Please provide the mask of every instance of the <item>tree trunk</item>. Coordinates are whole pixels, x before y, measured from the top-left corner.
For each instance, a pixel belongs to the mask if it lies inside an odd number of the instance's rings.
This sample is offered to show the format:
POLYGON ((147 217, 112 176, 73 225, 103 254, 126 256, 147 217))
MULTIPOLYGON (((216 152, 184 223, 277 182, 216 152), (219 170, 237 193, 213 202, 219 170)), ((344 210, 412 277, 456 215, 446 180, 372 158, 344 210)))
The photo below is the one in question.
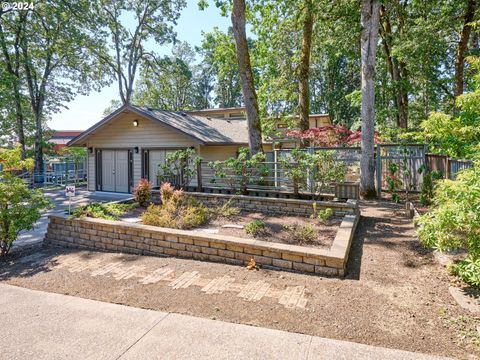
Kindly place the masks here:
POLYGON ((0 39, 2 51, 5 58, 5 63, 7 71, 14 79, 12 87, 14 96, 15 106, 16 130, 17 139, 21 149, 21 155, 22 161, 26 156, 26 150, 24 128, 24 118, 22 108, 22 101, 20 89, 21 85, 20 72, 20 38, 22 34, 25 21, 25 15, 21 14, 19 18, 15 33, 14 51, 13 58, 10 54, 7 48, 6 41, 3 28, 0 22, 0 39))
POLYGON ((262 136, 257 97, 254 85, 254 80, 250 60, 245 27, 246 22, 245 15, 245 0, 233 0, 233 10, 231 16, 236 47, 237 62, 238 62, 240 77, 246 112, 248 126, 249 140, 249 146, 251 155, 261 152, 263 152, 262 145, 262 136))
POLYGON ((464 88, 464 69, 465 55, 468 48, 468 44, 472 28, 470 24, 474 19, 476 10, 476 0, 468 0, 467 7, 465 11, 464 19, 464 23, 457 49, 455 61, 455 83, 454 96, 456 97, 463 94, 464 88))
POLYGON ((406 71, 401 71, 405 69, 404 64, 401 64, 392 54, 392 37, 393 37, 391 24, 385 6, 380 6, 380 16, 382 20, 380 28, 380 32, 388 70, 392 79, 394 95, 394 103, 397 111, 396 118, 397 127, 406 129, 408 126, 408 95, 402 86, 404 86, 403 82, 406 76, 406 71))
POLYGON ((362 25, 361 40, 361 77, 362 99, 361 113, 362 121, 361 155, 360 166, 360 191, 363 198, 376 198, 375 183, 375 169, 374 154, 375 94, 374 81, 376 52, 379 24, 379 4, 377 0, 362 0, 361 25, 362 25))
POLYGON ((43 126, 41 118, 41 112, 35 111, 34 118, 35 116, 35 124, 36 128, 35 137, 35 144, 34 148, 35 156, 35 172, 42 174, 44 170, 43 157, 43 126))
POLYGON ((309 129, 310 98, 309 91, 309 83, 310 61, 311 52, 312 34, 314 21, 313 16, 313 8, 311 0, 305 0, 304 6, 303 23, 303 32, 302 43, 299 67, 299 96, 298 100, 299 122, 299 126, 300 130, 304 131, 309 129))

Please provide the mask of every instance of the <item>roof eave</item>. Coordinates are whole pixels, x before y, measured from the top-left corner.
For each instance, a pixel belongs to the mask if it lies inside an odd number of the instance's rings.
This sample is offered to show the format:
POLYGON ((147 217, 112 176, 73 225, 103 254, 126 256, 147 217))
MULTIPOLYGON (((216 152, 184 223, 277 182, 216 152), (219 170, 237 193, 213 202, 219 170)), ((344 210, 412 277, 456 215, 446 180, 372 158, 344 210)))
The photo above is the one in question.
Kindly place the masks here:
POLYGON ((81 134, 69 141, 66 146, 78 147, 87 145, 80 142, 90 135, 94 131, 110 121, 113 118, 122 112, 126 110, 131 111, 137 114, 147 118, 155 122, 160 123, 165 126, 175 131, 184 135, 193 140, 203 146, 205 143, 204 141, 181 130, 172 126, 169 124, 157 118, 152 116, 144 111, 132 105, 124 105, 119 108, 86 130, 81 134))

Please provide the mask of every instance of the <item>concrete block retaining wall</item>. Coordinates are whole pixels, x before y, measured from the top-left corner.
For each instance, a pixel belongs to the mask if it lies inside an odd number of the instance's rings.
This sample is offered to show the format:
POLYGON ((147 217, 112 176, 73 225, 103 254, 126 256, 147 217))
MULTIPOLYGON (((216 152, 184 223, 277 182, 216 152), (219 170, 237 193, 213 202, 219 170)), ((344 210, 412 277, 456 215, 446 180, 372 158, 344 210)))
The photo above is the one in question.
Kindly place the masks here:
MULTIPOLYGON (((358 213, 358 203, 354 200, 348 200, 347 202, 325 201, 318 201, 291 199, 262 197, 239 195, 217 194, 212 194, 196 192, 188 192, 189 196, 193 197, 208 207, 213 207, 225 204, 226 202, 230 201, 231 206, 253 212, 260 212, 272 215, 309 216, 312 214, 314 201, 318 210, 328 208, 334 209, 335 215, 340 216, 358 213)), ((160 202, 159 191, 153 191, 153 202, 160 202)))
POLYGON ((48 245, 90 249, 159 256, 172 256, 239 265, 245 265, 252 257, 259 264, 268 267, 334 276, 344 276, 349 251, 354 232, 359 219, 359 214, 346 215, 329 250, 261 241, 252 239, 247 239, 210 234, 206 235, 191 231, 155 227, 146 225, 90 218, 76 219, 70 219, 65 216, 51 215, 44 243, 48 245))

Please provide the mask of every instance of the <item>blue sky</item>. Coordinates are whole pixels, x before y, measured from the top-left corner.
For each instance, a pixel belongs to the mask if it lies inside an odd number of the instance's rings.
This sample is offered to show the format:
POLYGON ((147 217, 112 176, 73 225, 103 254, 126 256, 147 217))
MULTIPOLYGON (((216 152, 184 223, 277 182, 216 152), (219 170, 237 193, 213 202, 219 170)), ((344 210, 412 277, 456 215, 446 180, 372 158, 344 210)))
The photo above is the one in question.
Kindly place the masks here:
MULTIPOLYGON (((109 106, 112 99, 119 99, 116 81, 113 84, 105 88, 100 92, 93 92, 86 96, 77 96, 74 101, 67 104, 68 108, 56 114, 54 114, 48 124, 51 129, 60 130, 84 130, 101 120, 104 109, 109 106)), ((222 30, 226 30, 231 23, 229 17, 222 17, 218 9, 212 4, 204 11, 200 11, 197 6, 198 0, 187 0, 188 5, 183 11, 176 27, 177 36, 178 40, 188 42, 193 46, 201 44, 202 36, 202 31, 207 32, 211 31, 214 27, 218 27, 222 30)), ((160 47, 156 51, 161 54, 171 54, 172 44, 160 47)))

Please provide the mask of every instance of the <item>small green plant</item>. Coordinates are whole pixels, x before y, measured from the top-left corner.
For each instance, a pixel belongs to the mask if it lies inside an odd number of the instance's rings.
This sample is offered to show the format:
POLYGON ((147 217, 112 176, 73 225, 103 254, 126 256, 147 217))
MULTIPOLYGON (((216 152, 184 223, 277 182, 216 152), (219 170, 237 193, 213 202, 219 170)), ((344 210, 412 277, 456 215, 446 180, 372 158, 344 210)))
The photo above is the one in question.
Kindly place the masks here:
POLYGON ((345 163, 341 161, 337 161, 335 158, 335 151, 317 150, 311 157, 311 172, 313 175, 313 181, 310 181, 310 190, 313 194, 317 193, 320 194, 324 193, 333 183, 341 183, 345 181, 347 171, 347 167, 345 163))
POLYGON ((388 187, 392 197, 392 201, 396 203, 400 202, 400 197, 398 193, 398 189, 401 184, 401 180, 397 177, 398 166, 395 162, 391 162, 388 167, 388 172, 386 180, 388 187))
POLYGON ((208 209, 210 217, 218 217, 231 218, 236 216, 239 215, 241 211, 240 208, 232 206, 231 204, 232 204, 234 198, 231 198, 221 206, 215 206, 208 209))
POLYGON ((300 189, 304 189, 307 185, 307 181, 311 167, 311 155, 307 153, 304 149, 295 148, 289 153, 285 156, 279 158, 279 162, 282 168, 284 176, 288 179, 292 181, 293 187, 293 192, 295 197, 298 197, 300 189))
POLYGON ((244 229, 246 233, 251 235, 253 236, 257 236, 266 230, 265 229, 266 225, 264 221, 260 220, 254 220, 246 224, 244 229))
POLYGON ((427 206, 431 204, 434 194, 435 183, 442 178, 441 172, 437 171, 429 171, 424 167, 419 168, 419 173, 423 173, 423 180, 421 188, 420 201, 421 205, 427 206))
POLYGON ((468 257, 456 264, 453 264, 448 267, 448 270, 453 274, 459 277, 466 283, 480 288, 480 258, 475 259, 473 256, 466 256, 468 257))
POLYGON ((158 175, 160 182, 171 181, 174 179, 178 179, 179 183, 177 184, 180 188, 184 188, 190 184, 191 180, 196 176, 197 166, 203 159, 197 155, 195 149, 189 147, 188 149, 178 150, 167 154, 164 164, 159 166, 158 175))
POLYGON ((248 148, 240 148, 238 151, 238 155, 236 158, 232 157, 224 161, 219 161, 211 162, 207 165, 214 171, 214 177, 211 182, 217 182, 218 180, 222 180, 233 189, 238 191, 242 194, 247 194, 248 185, 253 184, 261 184, 265 182, 265 177, 268 176, 268 168, 265 163, 265 154, 261 153, 258 153, 251 156, 248 148))
POLYGON ((152 190, 152 186, 150 182, 146 179, 140 179, 136 186, 135 187, 133 192, 135 201, 141 206, 146 206, 151 200, 152 190))
POLYGON ((295 225, 285 225, 284 228, 289 234, 294 242, 299 243, 310 243, 314 241, 319 236, 316 230, 311 224, 307 224, 303 225, 293 224, 295 225))
POLYGON ((317 218, 320 222, 325 224, 333 215, 334 213, 332 209, 331 208, 327 208, 318 211, 317 218))
POLYGON ((107 220, 118 220, 119 217, 125 214, 129 211, 137 207, 137 204, 122 204, 114 203, 108 204, 95 203, 87 205, 75 209, 70 217, 71 219, 86 217, 99 218, 107 220))

